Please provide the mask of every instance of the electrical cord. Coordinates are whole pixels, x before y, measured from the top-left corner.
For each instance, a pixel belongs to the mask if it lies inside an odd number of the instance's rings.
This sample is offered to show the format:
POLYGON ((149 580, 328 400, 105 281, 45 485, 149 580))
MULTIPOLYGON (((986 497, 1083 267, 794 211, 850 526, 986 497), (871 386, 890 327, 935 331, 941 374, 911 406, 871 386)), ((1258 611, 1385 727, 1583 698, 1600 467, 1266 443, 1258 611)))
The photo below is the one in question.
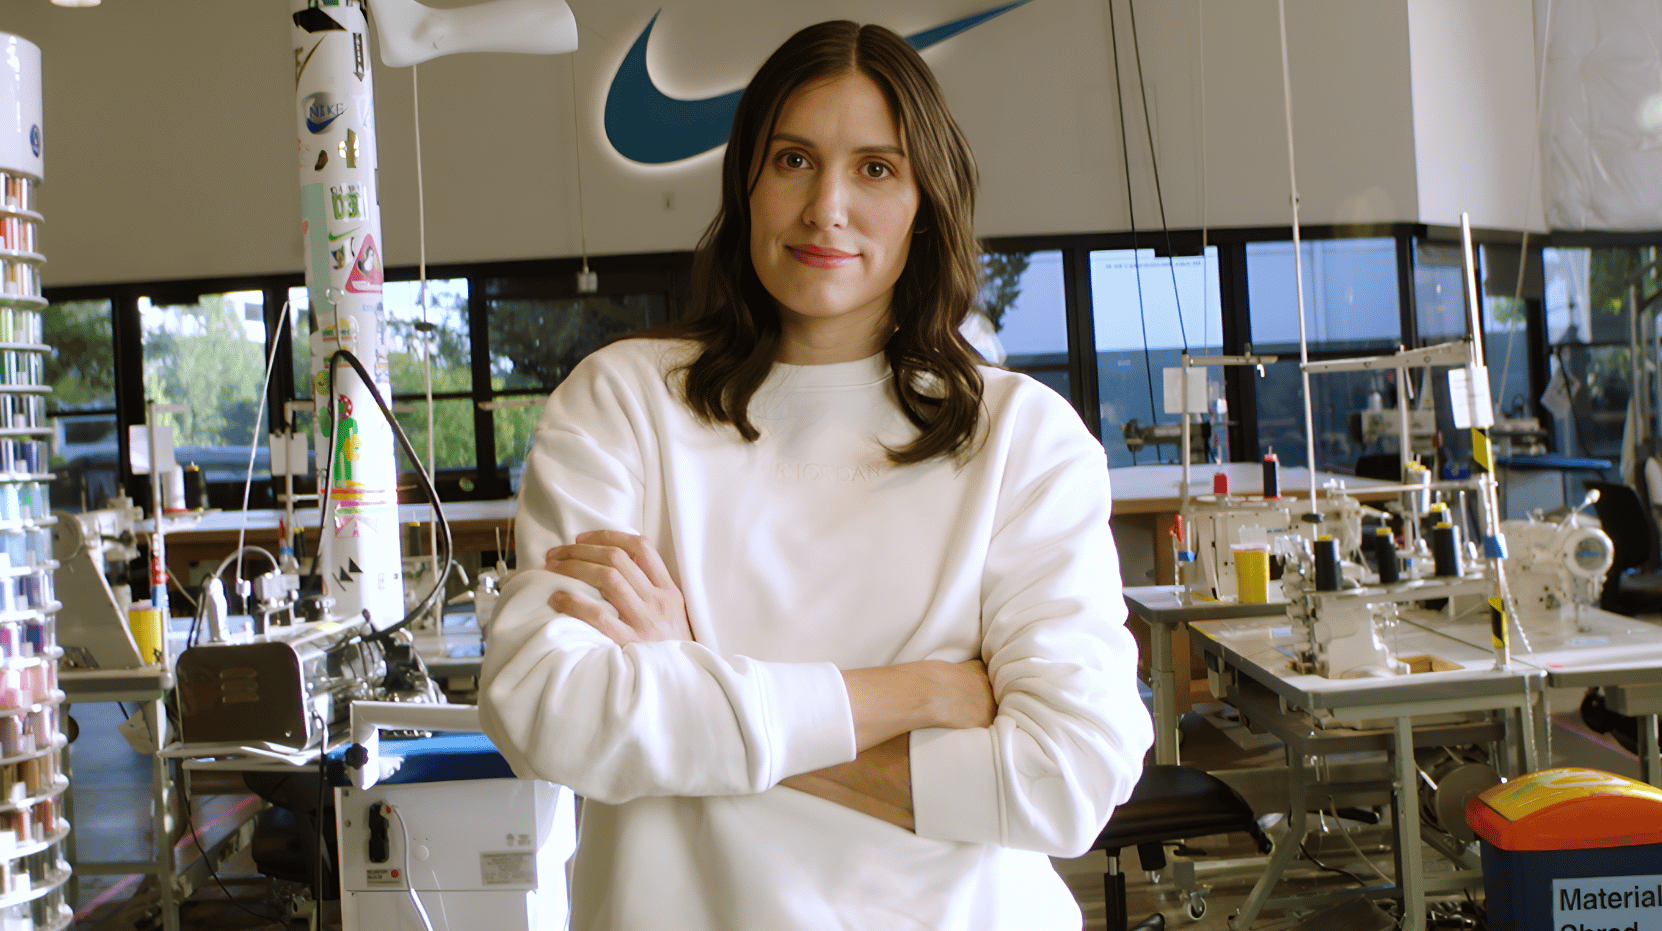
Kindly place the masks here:
POLYGON ((1366 886, 1367 882, 1355 874, 1345 869, 1325 864, 1310 852, 1305 843, 1301 841, 1299 845, 1299 849, 1305 858, 1320 869, 1345 876, 1360 886, 1366 886))
MULTIPOLYGON (((1146 91, 1146 84, 1140 51, 1140 44, 1135 13, 1135 0, 1127 0, 1134 56, 1146 132, 1150 155, 1150 161, 1161 224, 1167 250, 1168 265, 1172 281, 1176 311, 1185 353, 1189 349, 1182 307, 1181 295, 1175 270, 1175 256, 1163 201, 1163 194, 1158 165, 1158 152, 1152 132, 1152 125, 1146 91)), ((1204 251, 1202 261, 1204 270, 1204 251)))
MULTIPOLYGON (((337 350, 329 359, 329 398, 335 397, 335 361, 340 360, 347 362, 361 378, 392 430, 400 446, 414 466, 418 481, 431 502, 438 502, 438 496, 430 476, 406 435, 369 375, 355 355, 345 350, 337 350)), ((401 621, 379 631, 367 638, 388 642, 393 634, 406 628, 430 610, 443 593, 454 566, 453 542, 448 522, 440 508, 435 507, 434 512, 444 568, 437 576, 432 588, 401 621)), ((336 422, 331 419, 331 461, 333 457, 336 422)))
POLYGON ((405 881, 405 888, 425 931, 433 931, 433 927, 426 911, 414 887, 414 880, 410 868, 410 848, 407 827, 397 807, 387 802, 382 802, 387 812, 397 818, 403 842, 403 870, 405 881))
POLYGON ((281 310, 276 333, 270 334, 271 349, 269 353, 257 403, 242 502, 242 519, 237 538, 239 560, 238 576, 241 572, 240 557, 246 540, 247 520, 255 462, 259 445, 260 423, 266 412, 269 387, 283 328, 287 325, 291 309, 291 302, 285 301, 281 310))
MULTIPOLYGON (((343 348, 331 354, 326 362, 328 374, 328 395, 326 401, 332 407, 336 392, 336 362, 345 361, 357 373, 392 430, 399 445, 414 466, 418 483, 431 502, 439 499, 427 470, 369 374, 355 355, 343 348)), ((455 565, 451 531, 441 508, 434 508, 444 569, 437 574, 433 587, 403 619, 362 639, 389 642, 392 635, 408 627, 429 610, 442 595, 455 565)), ((337 446, 338 418, 331 413, 329 432, 329 452, 325 463, 320 494, 320 524, 327 526, 331 500, 331 474, 337 446)), ((310 575, 316 575, 322 550, 321 544, 314 555, 310 575)))
POLYGON ((1394 884, 1394 880, 1381 871, 1361 850, 1344 826, 1336 809, 1336 805, 1332 805, 1329 810, 1337 821, 1342 822, 1338 824, 1339 831, 1353 851, 1364 864, 1384 881, 1389 884, 1394 884))
POLYGON ((1140 252, 1135 214, 1135 192, 1133 188, 1129 163, 1129 150, 1123 94, 1121 87, 1117 37, 1117 23, 1114 11, 1115 3, 1109 2, 1108 7, 1113 66, 1115 72, 1116 106, 1118 111, 1122 146, 1122 159, 1125 176, 1129 224, 1132 236, 1132 259, 1139 300, 1139 319, 1142 332, 1145 370, 1152 423, 1157 425, 1159 421, 1158 410, 1152 378, 1152 364, 1146 325, 1146 308, 1142 286, 1140 252))
POLYGON ((207 602, 205 587, 207 581, 221 577, 225 569, 234 561, 238 564, 238 578, 240 582, 240 567, 242 555, 246 552, 252 552, 265 558, 274 569, 280 568, 279 560, 267 550, 257 545, 240 545, 236 551, 224 558, 204 580, 204 596, 199 603, 193 600, 196 610, 186 641, 186 649, 195 646, 202 622, 205 618, 207 602))

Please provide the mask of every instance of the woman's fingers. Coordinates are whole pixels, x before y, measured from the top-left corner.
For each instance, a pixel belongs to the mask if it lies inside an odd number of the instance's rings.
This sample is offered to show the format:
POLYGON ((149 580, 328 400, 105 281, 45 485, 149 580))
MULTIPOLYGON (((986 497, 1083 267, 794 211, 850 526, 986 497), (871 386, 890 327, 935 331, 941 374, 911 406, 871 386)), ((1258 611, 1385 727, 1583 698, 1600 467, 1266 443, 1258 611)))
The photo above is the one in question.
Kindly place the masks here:
POLYGON ((551 595, 548 603, 554 610, 587 623, 621 647, 640 640, 636 632, 603 604, 582 596, 559 590, 551 595))
MULTIPOLYGON (((654 546, 644 537, 619 531, 593 531, 577 535, 573 543, 552 548, 544 555, 546 570, 587 583, 599 592, 616 615, 615 620, 631 629, 636 640, 693 640, 683 595, 654 546)), ((581 618, 602 630, 604 622, 581 618)))
POLYGON ((581 581, 593 587, 625 618, 638 614, 644 607, 643 599, 653 590, 650 581, 626 554, 615 548, 578 544, 553 549, 546 567, 549 571, 581 581))
POLYGON ((578 535, 577 543, 617 547, 629 555, 634 565, 638 567, 653 586, 659 588, 677 588, 661 556, 649 539, 644 536, 611 531, 594 531, 578 535))

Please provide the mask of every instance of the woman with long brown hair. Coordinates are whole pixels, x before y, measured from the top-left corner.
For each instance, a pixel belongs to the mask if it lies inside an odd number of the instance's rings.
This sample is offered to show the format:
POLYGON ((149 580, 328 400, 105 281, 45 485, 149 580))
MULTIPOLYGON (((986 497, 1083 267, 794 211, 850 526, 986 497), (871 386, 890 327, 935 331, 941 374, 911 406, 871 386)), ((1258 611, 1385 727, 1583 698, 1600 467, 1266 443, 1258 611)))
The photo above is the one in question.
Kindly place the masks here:
POLYGON ((491 624, 479 698, 487 731, 518 773, 567 784, 585 799, 573 878, 573 928, 712 929, 875 928, 1078 929, 1080 912, 1046 857, 1082 854, 1135 783, 1152 731, 1134 688, 1135 646, 1124 628, 1104 453, 1062 398, 1029 378, 981 364, 957 330, 977 300, 979 253, 973 231, 975 162, 927 66, 903 39, 883 28, 831 21, 800 31, 769 58, 742 97, 722 167, 722 207, 696 252, 693 312, 683 324, 612 344, 583 361, 549 399, 527 464, 517 521, 521 566, 491 624))

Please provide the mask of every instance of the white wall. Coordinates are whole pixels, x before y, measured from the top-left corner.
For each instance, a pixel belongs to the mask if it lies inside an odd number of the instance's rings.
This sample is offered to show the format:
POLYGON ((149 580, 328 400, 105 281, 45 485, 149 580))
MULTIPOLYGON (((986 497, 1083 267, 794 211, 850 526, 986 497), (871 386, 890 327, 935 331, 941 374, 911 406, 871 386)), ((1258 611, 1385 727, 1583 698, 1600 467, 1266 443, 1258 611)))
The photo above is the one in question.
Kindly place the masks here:
MULTIPOLYGON (((112 0, 89 10, 60 9, 42 1, 0 7, 0 25, 41 45, 45 75, 47 185, 42 197, 48 285, 295 272, 301 264, 288 0, 112 0)), ((584 46, 575 56, 556 58, 478 54, 436 60, 419 68, 429 263, 570 256, 580 251, 575 154, 580 152, 588 248, 595 254, 691 249, 714 211, 719 151, 670 166, 637 166, 610 150, 601 125, 605 89, 627 49, 661 6, 648 57, 654 79, 669 93, 695 98, 740 88, 771 48, 801 26, 834 16, 881 22, 906 34, 995 6, 998 0, 832 0, 809 7, 777 0, 572 0, 584 46)), ((1129 229, 1109 44, 1109 1, 1114 5, 1139 229, 1159 226, 1132 49, 1129 0, 1034 0, 925 52, 978 154, 983 182, 979 229, 985 236, 1129 229)), ((1425 70, 1409 53, 1410 39, 1438 0, 1287 0, 1299 180, 1305 223, 1447 222, 1448 190, 1465 190, 1485 173, 1527 173, 1528 149, 1512 146, 1509 123, 1487 128, 1449 163, 1444 150, 1416 151, 1427 126, 1449 123, 1418 115, 1425 70)), ((1276 0, 1139 0, 1135 9, 1168 223, 1174 227, 1284 225, 1290 220, 1276 0)), ((418 257, 410 73, 375 65, 387 263, 412 266, 418 257)), ((1473 0, 1485 16, 1507 23, 1496 54, 1438 74, 1444 94, 1466 82, 1486 87, 1482 67, 1509 61, 1503 44, 1519 33, 1529 42, 1527 2, 1473 0)), ((1498 194, 1468 207, 1477 226, 1519 226, 1517 198, 1498 194)), ((1477 91, 1469 106, 1488 105, 1493 95, 1477 91)))
POLYGON ((1461 212, 1470 212, 1477 224, 1516 229, 1545 230, 1536 128, 1537 57, 1532 5, 1528 0, 1409 0, 1414 142, 1419 181, 1419 217, 1426 223, 1458 225, 1461 212))

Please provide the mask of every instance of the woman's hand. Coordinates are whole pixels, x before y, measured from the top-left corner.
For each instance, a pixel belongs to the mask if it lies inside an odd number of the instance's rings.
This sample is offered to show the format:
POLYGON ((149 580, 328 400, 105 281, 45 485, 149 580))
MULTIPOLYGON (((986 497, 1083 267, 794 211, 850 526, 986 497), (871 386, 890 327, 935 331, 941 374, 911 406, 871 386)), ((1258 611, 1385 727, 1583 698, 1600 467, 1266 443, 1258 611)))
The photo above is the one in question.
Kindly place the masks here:
POLYGON ((602 593, 603 602, 559 590, 549 598, 549 605, 560 612, 590 624, 620 646, 642 641, 693 640, 683 596, 662 559, 647 537, 603 529, 577 535, 575 543, 551 548, 544 557, 546 570, 587 583, 602 593))

